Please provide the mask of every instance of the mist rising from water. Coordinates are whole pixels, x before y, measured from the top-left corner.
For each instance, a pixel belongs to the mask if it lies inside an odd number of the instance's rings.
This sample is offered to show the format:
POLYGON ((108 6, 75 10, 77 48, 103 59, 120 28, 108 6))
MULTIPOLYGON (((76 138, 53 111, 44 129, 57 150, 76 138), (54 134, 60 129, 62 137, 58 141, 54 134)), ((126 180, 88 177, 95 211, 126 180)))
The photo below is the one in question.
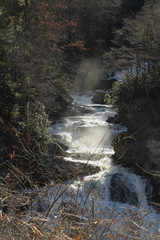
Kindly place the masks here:
POLYGON ((95 58, 88 58, 90 59, 86 59, 82 60, 82 61, 79 68, 75 82, 75 88, 81 91, 88 90, 90 90, 95 89, 97 84, 98 84, 101 74, 101 63, 99 59, 95 58))

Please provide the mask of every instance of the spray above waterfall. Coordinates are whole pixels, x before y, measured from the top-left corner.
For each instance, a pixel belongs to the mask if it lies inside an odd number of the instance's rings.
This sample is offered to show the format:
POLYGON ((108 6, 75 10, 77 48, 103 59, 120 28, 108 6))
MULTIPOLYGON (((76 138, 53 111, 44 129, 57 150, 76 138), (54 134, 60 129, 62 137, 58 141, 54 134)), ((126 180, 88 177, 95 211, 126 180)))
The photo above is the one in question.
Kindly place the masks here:
POLYGON ((101 64, 99 59, 95 58, 90 58, 88 59, 83 59, 81 63, 78 71, 77 74, 74 87, 79 90, 81 91, 94 89, 96 86, 100 78, 101 74, 101 64))

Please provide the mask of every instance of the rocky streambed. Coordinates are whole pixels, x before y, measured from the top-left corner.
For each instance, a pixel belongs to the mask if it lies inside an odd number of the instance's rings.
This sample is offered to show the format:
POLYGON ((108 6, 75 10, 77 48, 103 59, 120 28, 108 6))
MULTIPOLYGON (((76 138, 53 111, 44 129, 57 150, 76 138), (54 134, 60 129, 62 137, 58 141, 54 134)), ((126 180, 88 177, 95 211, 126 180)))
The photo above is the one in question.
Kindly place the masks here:
MULTIPOLYGON (((60 163, 56 162, 61 166, 63 179, 68 179, 77 176, 83 176, 82 181, 83 188, 87 185, 96 182, 100 189, 105 187, 106 200, 117 201, 137 205, 145 205, 153 201, 152 192, 157 193, 154 187, 154 192, 152 186, 154 178, 148 176, 146 172, 142 170, 142 162, 146 164, 146 157, 149 157, 148 153, 147 146, 142 146, 141 142, 136 140, 136 137, 142 134, 142 132, 138 131, 134 134, 130 135, 127 129, 121 125, 113 122, 115 119, 116 114, 109 106, 101 104, 96 104, 91 101, 96 99, 92 97, 93 93, 88 92, 84 95, 83 93, 78 93, 72 96, 75 101, 68 112, 64 113, 64 117, 59 118, 54 126, 52 131, 55 137, 59 138, 59 141, 68 146, 68 150, 66 151, 65 162, 60 163), (105 122, 107 118, 109 122, 105 122)), ((118 123, 122 123, 119 116, 118 123)), ((123 124, 128 127, 128 126, 124 120, 123 124)), ((96 191, 98 191, 97 187, 95 184, 96 191)))

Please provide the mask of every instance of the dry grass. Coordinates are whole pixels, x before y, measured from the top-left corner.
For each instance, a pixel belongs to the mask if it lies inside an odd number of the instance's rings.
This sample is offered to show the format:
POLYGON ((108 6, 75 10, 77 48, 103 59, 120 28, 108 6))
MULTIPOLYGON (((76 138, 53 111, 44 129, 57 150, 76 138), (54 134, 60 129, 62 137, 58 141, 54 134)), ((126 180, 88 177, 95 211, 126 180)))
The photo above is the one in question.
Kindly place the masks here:
POLYGON ((34 186, 34 189, 30 190, 21 190, 21 189, 14 191, 9 187, 9 179, 3 179, 3 185, 2 182, 0 187, 1 199, 1 208, 0 239, 11 240, 32 240, 36 239, 67 240, 108 240, 128 240, 135 239, 156 240, 160 239, 160 233, 158 227, 158 219, 154 220, 152 216, 149 212, 141 209, 137 206, 130 207, 124 204, 119 208, 113 203, 107 206, 104 198, 104 201, 100 201, 98 194, 92 189, 88 189, 84 196, 80 198, 80 189, 78 189, 76 193, 71 187, 72 182, 47 185, 41 188, 34 186))
MULTIPOLYGON (((160 239, 160 233, 158 223, 158 217, 156 221, 148 210, 140 209, 139 206, 131 206, 124 204, 119 205, 118 201, 114 202, 109 202, 104 198, 100 197, 102 189, 95 190, 98 186, 98 181, 84 189, 83 195, 79 186, 75 191, 72 187, 74 180, 58 183, 53 182, 42 187, 37 186, 33 178, 34 172, 33 171, 35 167, 40 168, 40 175, 42 175, 42 179, 46 179, 46 174, 43 170, 40 159, 33 155, 33 153, 22 146, 22 151, 26 161, 33 159, 34 164, 30 168, 32 173, 25 173, 21 170, 20 165, 16 163, 16 158, 8 160, 9 174, 4 178, 0 178, 0 240, 37 240, 41 239, 52 240, 129 240, 133 239, 156 240, 160 239), (25 186, 24 182, 27 182, 31 189, 24 189, 25 186), (38 165, 36 160, 39 159, 38 165)), ((20 155, 17 161, 21 161, 20 155)), ((47 174, 50 175, 50 171, 47 174)))

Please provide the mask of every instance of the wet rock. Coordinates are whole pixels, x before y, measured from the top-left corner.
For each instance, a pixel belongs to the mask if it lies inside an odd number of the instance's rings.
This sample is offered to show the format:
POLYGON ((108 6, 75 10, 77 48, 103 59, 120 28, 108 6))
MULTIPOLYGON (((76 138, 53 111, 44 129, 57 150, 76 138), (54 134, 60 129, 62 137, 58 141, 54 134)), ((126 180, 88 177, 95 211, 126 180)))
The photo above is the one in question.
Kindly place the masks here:
POLYGON ((92 112, 92 110, 89 106, 81 105, 80 105, 76 103, 73 103, 69 106, 68 106, 67 110, 61 114, 58 115, 61 116, 62 114, 63 118, 65 116, 79 116, 83 114, 87 114, 92 112))
POLYGON ((109 116, 106 122, 116 124, 122 124, 122 123, 117 114, 114 116, 109 116))
POLYGON ((148 163, 148 160, 149 150, 144 146, 143 141, 142 139, 138 138, 138 136, 134 136, 133 138, 132 134, 127 131, 128 132, 124 132, 117 135, 113 141, 113 143, 115 154, 114 152, 113 159, 115 164, 121 164, 122 166, 132 168, 132 170, 136 172, 138 174, 143 174, 142 168, 147 161, 148 163))
POLYGON ((104 97, 106 93, 106 91, 102 90, 99 90, 95 91, 95 92, 92 98, 93 103, 98 104, 104 104, 104 97))
POLYGON ((125 203, 134 204, 132 205, 137 205, 138 203, 138 197, 135 191, 133 190, 134 188, 133 184, 128 180, 130 179, 125 179, 125 177, 121 174, 114 174, 112 177, 110 185, 110 196, 112 201, 119 201, 125 203))
POLYGON ((79 176, 85 176, 89 175, 94 174, 100 171, 100 168, 96 166, 93 166, 89 164, 81 163, 77 163, 66 161, 61 157, 57 157, 56 159, 50 158, 46 159, 46 161, 45 165, 49 170, 52 176, 52 180, 57 181, 64 181, 72 179, 76 179, 79 176))
POLYGON ((154 183, 152 178, 150 177, 149 177, 145 179, 146 184, 145 187, 145 192, 149 205, 152 201, 153 203, 153 197, 152 199, 153 191, 153 187, 154 183))
POLYGON ((147 149, 149 149, 149 157, 148 161, 144 164, 144 168, 148 171, 149 171, 152 177, 153 181, 154 193, 156 197, 155 198, 157 203, 159 203, 160 201, 160 128, 155 128, 153 134, 150 135, 147 140, 146 145, 147 149))
POLYGON ((159 169, 160 171, 160 128, 156 128, 158 129, 155 129, 155 133, 154 133, 148 137, 147 144, 146 142, 146 147, 150 150, 149 159, 152 163, 156 165, 157 169, 159 169))
POLYGON ((128 132, 119 134, 113 142, 115 153, 113 157, 115 163, 121 164, 124 166, 132 168, 134 172, 146 177, 150 177, 152 179, 153 191, 153 196, 152 201, 160 204, 160 179, 159 175, 160 169, 160 130, 159 123, 160 115, 159 100, 142 98, 137 98, 124 105, 123 109, 118 114, 118 121, 120 122, 128 128, 128 132))

